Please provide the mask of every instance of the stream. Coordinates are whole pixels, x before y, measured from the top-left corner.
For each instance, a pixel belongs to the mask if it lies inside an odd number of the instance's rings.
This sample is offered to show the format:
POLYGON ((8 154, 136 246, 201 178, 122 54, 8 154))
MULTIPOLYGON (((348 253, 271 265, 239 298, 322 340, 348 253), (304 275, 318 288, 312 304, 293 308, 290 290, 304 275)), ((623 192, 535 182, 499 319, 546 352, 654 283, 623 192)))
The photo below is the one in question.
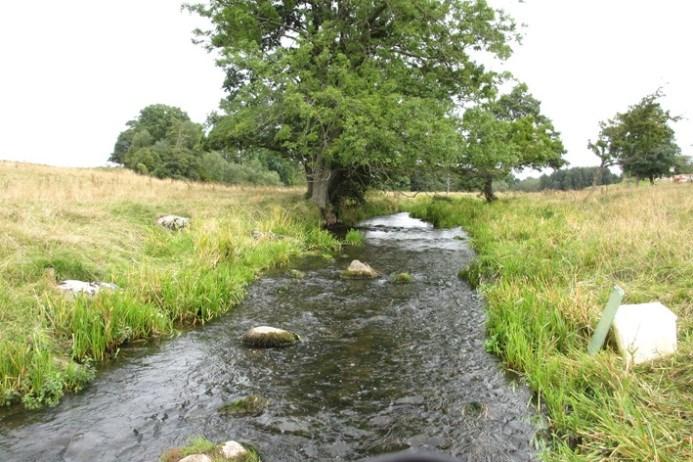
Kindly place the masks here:
POLYGON ((504 373, 497 359, 484 351, 484 309, 481 299, 456 274, 474 256, 461 229, 438 230, 403 213, 364 221, 365 246, 347 249, 332 263, 319 258, 303 259, 294 265, 306 274, 304 279, 293 279, 286 270, 271 272, 250 287, 246 300, 230 313, 199 329, 186 331, 172 340, 123 349, 114 364, 101 370, 85 392, 65 397, 58 407, 30 413, 17 408, 0 412, 0 462, 155 461, 165 449, 185 444, 192 435, 204 435, 215 442, 233 439, 256 446, 266 462, 354 461, 385 453, 411 449, 454 456, 461 461, 533 461, 530 391, 504 373), (290 348, 258 350, 243 348, 239 338, 249 327, 269 325, 299 332, 303 342, 290 348), (258 417, 230 417, 217 412, 223 404, 251 394, 269 398, 268 409, 258 417), (384 275, 374 280, 344 280, 339 275, 354 258, 367 262, 384 275), (410 272, 415 280, 407 284, 390 283, 389 274, 410 272))

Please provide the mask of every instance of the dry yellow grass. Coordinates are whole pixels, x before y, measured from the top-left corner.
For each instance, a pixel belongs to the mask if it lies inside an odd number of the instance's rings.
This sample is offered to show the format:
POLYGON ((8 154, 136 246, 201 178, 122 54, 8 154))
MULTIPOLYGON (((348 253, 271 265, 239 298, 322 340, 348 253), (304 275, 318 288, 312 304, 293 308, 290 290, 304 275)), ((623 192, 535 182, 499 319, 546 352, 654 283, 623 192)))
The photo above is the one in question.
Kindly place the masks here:
POLYGON ((304 251, 334 249, 338 243, 319 228, 318 214, 302 200, 300 189, 228 186, 155 179, 119 169, 81 169, 52 167, 0 161, 0 356, 0 403, 23 398, 26 405, 54 404, 65 390, 80 388, 84 373, 78 362, 102 359, 122 343, 144 337, 169 333, 172 324, 202 322, 223 312, 239 300, 245 286, 259 271, 287 261, 291 256, 304 251), (114 281, 123 288, 119 295, 104 295, 93 301, 67 301, 54 289, 57 281, 67 279, 114 281), (178 233, 167 232, 154 225, 156 217, 167 213, 192 217, 191 229, 178 233), (251 230, 272 231, 282 238, 274 240, 253 240, 251 230))

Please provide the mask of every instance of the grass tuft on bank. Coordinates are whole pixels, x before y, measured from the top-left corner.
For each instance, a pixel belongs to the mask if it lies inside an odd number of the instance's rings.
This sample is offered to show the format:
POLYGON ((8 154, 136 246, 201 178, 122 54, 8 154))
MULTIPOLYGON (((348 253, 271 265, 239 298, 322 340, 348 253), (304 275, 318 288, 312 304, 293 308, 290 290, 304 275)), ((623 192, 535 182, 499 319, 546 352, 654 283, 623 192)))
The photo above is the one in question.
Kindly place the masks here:
POLYGON ((28 408, 57 404, 64 393, 82 389, 93 377, 95 365, 116 355, 122 345, 155 337, 168 336, 177 328, 202 324, 228 311, 244 297, 246 286, 264 271, 287 263, 292 257, 306 252, 337 253, 341 243, 319 227, 319 215, 303 200, 298 189, 235 187, 154 179, 118 169, 68 169, 0 161, 0 293, 0 406, 20 401, 28 408), (92 298, 81 296, 67 299, 55 286, 63 279, 100 280, 116 283, 121 290, 100 293, 92 298), (164 214, 188 215, 193 220, 189 229, 173 233, 157 226, 154 220, 164 214), (253 231, 258 230, 272 238, 254 239, 253 231))
POLYGON ((692 185, 620 186, 607 191, 555 192, 522 195, 486 204, 474 198, 421 198, 404 203, 405 208, 440 227, 463 226, 471 236, 479 258, 459 274, 482 291, 488 303, 487 348, 501 357, 509 368, 522 373, 536 393, 536 400, 548 414, 548 435, 545 461, 601 461, 605 460, 654 461, 693 461, 693 189, 692 185), (619 285, 626 291, 625 304, 660 300, 678 315, 679 351, 674 356, 629 370, 610 344, 594 358, 586 355, 586 348, 613 285, 619 285))

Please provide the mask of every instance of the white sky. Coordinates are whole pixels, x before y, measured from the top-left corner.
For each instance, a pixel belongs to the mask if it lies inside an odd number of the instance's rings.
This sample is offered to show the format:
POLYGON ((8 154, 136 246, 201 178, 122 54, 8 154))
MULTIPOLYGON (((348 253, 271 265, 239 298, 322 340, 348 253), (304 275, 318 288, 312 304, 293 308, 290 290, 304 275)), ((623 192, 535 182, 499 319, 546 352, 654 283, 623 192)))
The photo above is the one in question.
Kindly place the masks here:
MULTIPOLYGON (((162 103, 182 107, 195 121, 202 122, 221 100, 223 75, 206 51, 190 42, 192 29, 200 24, 200 20, 180 10, 179 0, 50 0, 0 1, 0 158, 69 166, 103 166, 123 125, 147 104, 162 103)), ((526 23, 524 42, 506 65, 543 103, 543 109, 561 131, 571 165, 593 165, 597 161, 586 148, 587 139, 596 137, 599 121, 614 115, 661 85, 667 94, 663 105, 686 119, 676 124, 677 138, 684 153, 693 153, 693 62, 690 51, 693 41, 693 3, 681 0, 526 0, 492 0, 492 4, 508 9, 519 23, 526 23)))

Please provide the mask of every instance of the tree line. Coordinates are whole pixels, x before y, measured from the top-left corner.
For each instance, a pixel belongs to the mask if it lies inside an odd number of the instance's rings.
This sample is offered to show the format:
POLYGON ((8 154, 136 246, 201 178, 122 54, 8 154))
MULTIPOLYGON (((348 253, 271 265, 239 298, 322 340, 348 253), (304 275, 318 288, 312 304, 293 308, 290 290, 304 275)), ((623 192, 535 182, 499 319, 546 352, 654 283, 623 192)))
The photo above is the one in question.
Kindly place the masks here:
MULTIPOLYGON (((489 202, 496 198, 494 187, 515 171, 528 167, 561 169, 565 151, 560 135, 525 84, 515 81, 512 89, 504 91, 513 80, 508 73, 493 71, 476 60, 482 54, 503 60, 509 57, 519 38, 514 21, 501 10, 492 8, 485 0, 330 1, 324 0, 261 1, 253 0, 214 0, 185 7, 209 20, 210 29, 196 31, 196 41, 222 58, 217 61, 226 74, 224 85, 226 96, 206 131, 176 108, 146 107, 119 137, 111 159, 143 173, 215 181, 268 181, 278 175, 284 184, 304 178, 307 197, 318 206, 327 225, 337 223, 342 207, 362 202, 369 186, 402 189, 441 188, 478 189, 489 202)), ((668 124, 676 119, 660 107, 655 94, 604 124, 597 140, 588 145, 602 160, 599 176, 611 165, 619 164, 626 174, 653 180, 681 157, 668 124)), ((565 174, 564 183, 578 173, 565 174)))
POLYGON ((127 128, 118 135, 110 160, 142 174, 147 174, 161 178, 167 178, 235 184, 282 185, 292 185, 299 184, 304 180, 299 167, 289 160, 284 159, 269 151, 256 149, 244 152, 234 149, 211 149, 202 125, 191 121, 187 113, 176 107, 160 104, 144 107, 136 118, 125 123, 127 128))

